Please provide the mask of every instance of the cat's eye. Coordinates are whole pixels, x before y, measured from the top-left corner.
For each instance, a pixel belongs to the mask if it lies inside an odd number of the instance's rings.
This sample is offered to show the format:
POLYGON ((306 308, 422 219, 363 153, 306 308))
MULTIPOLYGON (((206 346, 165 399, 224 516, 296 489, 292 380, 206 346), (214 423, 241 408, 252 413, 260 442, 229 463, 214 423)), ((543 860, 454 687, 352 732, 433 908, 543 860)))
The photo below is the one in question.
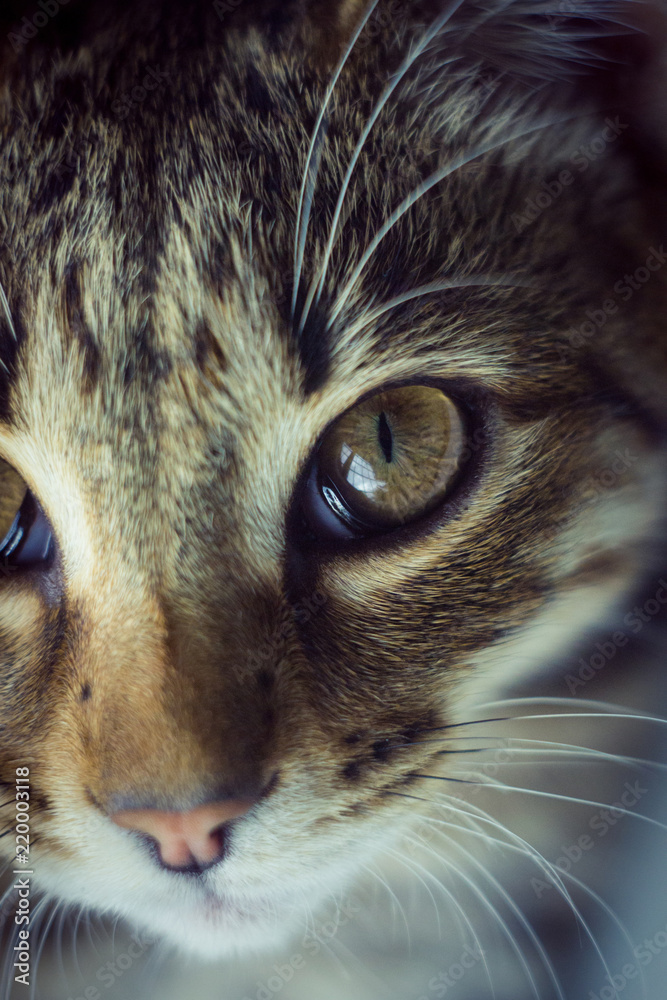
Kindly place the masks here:
POLYGON ((18 473, 7 463, 0 459, 0 569, 8 570, 31 567, 46 563, 50 560, 53 552, 53 537, 50 525, 34 496, 18 473))
POLYGON ((304 499, 304 512, 311 530, 321 537, 342 538, 385 532, 406 524, 431 511, 444 501, 458 476, 464 456, 466 435, 464 419, 456 404, 441 389, 430 386, 414 385, 389 389, 370 396, 343 414, 327 431, 316 453, 307 482, 304 499))

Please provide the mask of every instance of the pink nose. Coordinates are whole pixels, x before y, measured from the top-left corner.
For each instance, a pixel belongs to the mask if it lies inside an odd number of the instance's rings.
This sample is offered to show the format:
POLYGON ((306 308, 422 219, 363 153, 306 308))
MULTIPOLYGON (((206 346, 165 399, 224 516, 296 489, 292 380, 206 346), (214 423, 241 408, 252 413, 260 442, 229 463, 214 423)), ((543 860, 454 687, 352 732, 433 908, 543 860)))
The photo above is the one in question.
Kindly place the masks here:
POLYGON ((120 827, 147 835, 156 840, 163 865, 180 869, 196 863, 201 866, 213 864, 222 857, 224 846, 223 824, 244 815, 254 804, 252 800, 230 799, 200 806, 185 812, 170 812, 151 809, 133 809, 118 811, 110 817, 120 827))

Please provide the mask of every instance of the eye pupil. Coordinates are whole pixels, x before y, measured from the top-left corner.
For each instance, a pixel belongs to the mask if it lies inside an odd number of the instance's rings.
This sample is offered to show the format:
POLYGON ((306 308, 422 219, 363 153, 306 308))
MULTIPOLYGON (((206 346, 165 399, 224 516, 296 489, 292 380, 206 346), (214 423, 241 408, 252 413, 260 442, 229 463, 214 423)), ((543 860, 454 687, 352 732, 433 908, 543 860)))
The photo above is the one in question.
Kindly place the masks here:
POLYGON ((378 429, 378 439, 387 463, 392 462, 393 446, 393 436, 384 411, 379 414, 378 429))

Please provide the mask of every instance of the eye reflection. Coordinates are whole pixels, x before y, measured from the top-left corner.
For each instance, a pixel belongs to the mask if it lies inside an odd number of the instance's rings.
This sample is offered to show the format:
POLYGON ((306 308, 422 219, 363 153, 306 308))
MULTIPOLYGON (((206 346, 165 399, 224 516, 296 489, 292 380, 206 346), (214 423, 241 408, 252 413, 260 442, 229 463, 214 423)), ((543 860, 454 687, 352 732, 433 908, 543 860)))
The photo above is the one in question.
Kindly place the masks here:
POLYGON ((381 480, 371 464, 359 454, 355 454, 349 445, 343 443, 340 460, 342 471, 346 480, 352 488, 367 494, 372 494, 387 487, 387 480, 381 480))

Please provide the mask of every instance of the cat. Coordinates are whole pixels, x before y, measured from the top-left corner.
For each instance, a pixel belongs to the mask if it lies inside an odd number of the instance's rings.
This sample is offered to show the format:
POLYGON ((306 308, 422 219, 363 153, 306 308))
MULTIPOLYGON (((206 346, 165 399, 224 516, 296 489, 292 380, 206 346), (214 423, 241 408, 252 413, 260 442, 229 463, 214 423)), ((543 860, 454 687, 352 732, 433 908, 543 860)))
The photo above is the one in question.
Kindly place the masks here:
MULTIPOLYGON (((115 915, 175 948, 209 959, 286 945, 327 897, 348 885, 432 803, 472 761, 455 756, 465 722, 512 713, 482 707, 508 686, 564 660, 590 630, 616 621, 661 539, 665 474, 665 167, 661 10, 586 0, 496 0, 177 3, 173 0, 96 4, 47 2, 11 10, 0 77, 0 453, 2 460, 0 707, 3 857, 32 890, 67 905, 115 915)), ((20 977, 34 947, 28 920, 13 927, 20 977)))

